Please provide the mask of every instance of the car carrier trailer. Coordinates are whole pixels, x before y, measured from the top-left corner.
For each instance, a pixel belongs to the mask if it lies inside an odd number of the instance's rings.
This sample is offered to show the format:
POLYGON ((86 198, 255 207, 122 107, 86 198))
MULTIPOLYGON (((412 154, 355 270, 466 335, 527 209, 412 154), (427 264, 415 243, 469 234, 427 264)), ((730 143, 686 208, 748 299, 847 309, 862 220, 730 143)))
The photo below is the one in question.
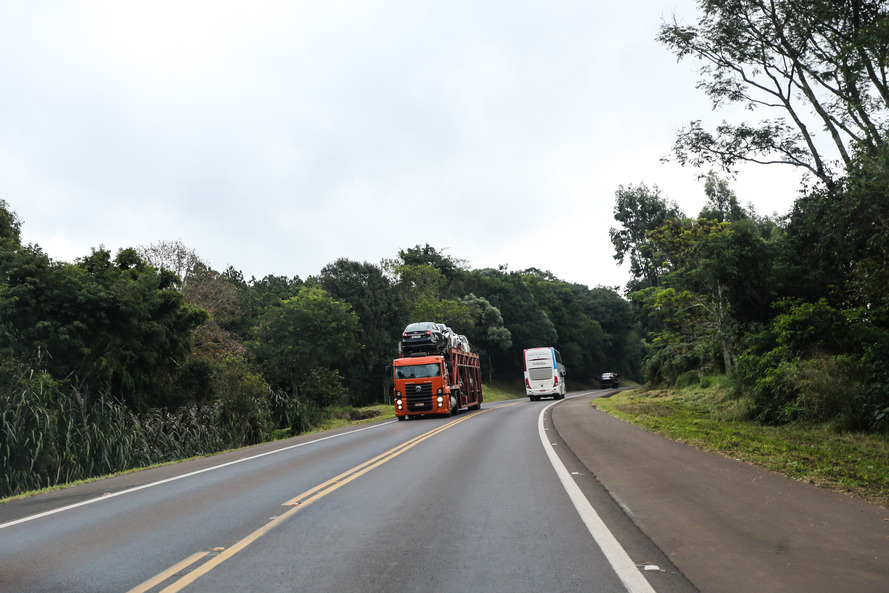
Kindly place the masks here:
POLYGON ((393 365, 395 412, 398 421, 430 414, 443 415, 457 415, 463 407, 474 411, 480 408, 483 400, 481 372, 478 354, 451 348, 437 354, 415 353, 411 356, 395 359, 393 365))

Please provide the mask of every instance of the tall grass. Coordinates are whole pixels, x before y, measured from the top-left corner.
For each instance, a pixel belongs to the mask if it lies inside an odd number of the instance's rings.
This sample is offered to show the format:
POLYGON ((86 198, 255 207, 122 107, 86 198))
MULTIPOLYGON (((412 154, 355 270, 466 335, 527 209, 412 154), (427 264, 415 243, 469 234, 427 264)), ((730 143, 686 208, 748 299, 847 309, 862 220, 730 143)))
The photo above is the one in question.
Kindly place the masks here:
POLYGON ((175 410, 156 409, 142 414, 135 414, 107 395, 85 393, 70 385, 59 383, 46 374, 31 372, 12 381, 8 387, 0 389, 0 498, 89 478, 272 440, 274 434, 297 434, 305 431, 321 416, 317 410, 292 402, 280 394, 234 393, 209 405, 190 404, 175 410))

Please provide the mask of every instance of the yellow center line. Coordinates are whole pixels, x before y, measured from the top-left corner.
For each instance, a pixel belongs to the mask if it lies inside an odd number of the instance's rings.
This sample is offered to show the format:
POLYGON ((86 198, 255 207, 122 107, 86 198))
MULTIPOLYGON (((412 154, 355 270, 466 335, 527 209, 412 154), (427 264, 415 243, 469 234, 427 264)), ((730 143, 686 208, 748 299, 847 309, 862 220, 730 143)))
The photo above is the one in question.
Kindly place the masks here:
POLYGON ((285 506, 296 505, 306 506, 317 499, 375 468, 423 441, 469 418, 464 418, 450 422, 402 444, 313 488, 284 503, 285 506))
MULTIPOLYGON (((351 469, 301 494, 282 504, 291 508, 220 553, 212 557, 189 573, 163 589, 160 593, 177 593, 225 561, 244 549, 277 526, 285 522, 300 510, 363 475, 428 439, 459 423, 496 408, 486 408, 473 415, 454 420, 401 444, 378 456, 351 469)), ((203 552, 194 555, 130 591, 127 593, 144 593, 205 556, 208 552, 203 552)))
POLYGON ((210 552, 198 552, 175 565, 131 590, 127 593, 144 593, 155 587, 182 570, 206 556, 210 552))

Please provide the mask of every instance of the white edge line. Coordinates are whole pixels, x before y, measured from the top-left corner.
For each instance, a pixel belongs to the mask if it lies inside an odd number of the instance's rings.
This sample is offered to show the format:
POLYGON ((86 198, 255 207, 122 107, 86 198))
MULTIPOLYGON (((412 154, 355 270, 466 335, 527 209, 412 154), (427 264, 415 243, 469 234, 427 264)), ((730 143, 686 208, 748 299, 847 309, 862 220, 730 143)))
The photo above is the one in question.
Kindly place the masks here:
POLYGON ((184 474, 105 495, 26 517, 5 523, 0 524, 0 530, 31 521, 91 504, 107 500, 123 495, 190 477, 270 455, 313 444, 339 437, 353 434, 393 423, 395 421, 389 421, 362 428, 332 435, 266 452, 184 474))
POLYGON ((558 402, 554 402, 541 411, 538 418, 538 430, 541 441, 552 465, 582 520, 629 593, 657 593, 643 576, 627 553, 601 519, 557 455, 545 432, 544 417, 547 410, 558 402))

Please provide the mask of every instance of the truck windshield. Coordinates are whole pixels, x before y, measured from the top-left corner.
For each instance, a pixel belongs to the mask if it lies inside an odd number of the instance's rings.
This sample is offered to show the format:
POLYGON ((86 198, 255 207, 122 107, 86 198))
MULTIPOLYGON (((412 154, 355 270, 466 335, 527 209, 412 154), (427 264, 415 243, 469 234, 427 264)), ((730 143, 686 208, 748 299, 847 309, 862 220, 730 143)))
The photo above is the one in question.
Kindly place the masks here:
POLYGON ((441 366, 436 363, 431 363, 429 364, 422 364, 396 367, 396 378, 401 379, 427 378, 441 376, 441 366))

